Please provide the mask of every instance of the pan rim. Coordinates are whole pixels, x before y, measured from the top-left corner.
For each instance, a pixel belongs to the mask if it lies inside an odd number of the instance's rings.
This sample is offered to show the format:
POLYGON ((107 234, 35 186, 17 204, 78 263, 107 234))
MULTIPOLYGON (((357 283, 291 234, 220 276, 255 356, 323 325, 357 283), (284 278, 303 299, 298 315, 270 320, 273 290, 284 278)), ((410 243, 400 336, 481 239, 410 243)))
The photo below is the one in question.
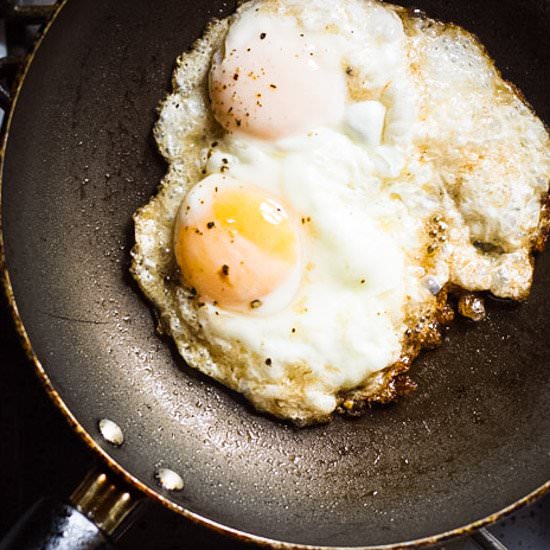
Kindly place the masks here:
POLYGON ((550 491, 550 480, 508 506, 490 515, 470 523, 439 534, 414 540, 374 546, 339 547, 333 546, 315 546, 279 541, 227 526, 184 508, 156 491, 130 473, 96 442, 90 434, 85 430, 58 393, 35 352, 20 315, 13 289, 5 255, 4 235, 2 213, 5 158, 10 131, 20 94, 33 61, 50 29, 69 0, 57 0, 52 14, 37 38, 33 47, 23 63, 16 80, 9 112, 5 114, 0 144, 0 277, 14 324, 23 348, 46 392, 56 408, 60 411, 73 430, 101 462, 123 479, 129 486, 136 489, 147 497, 191 521, 218 533, 239 540, 278 550, 395 550, 430 546, 473 533, 479 529, 491 525, 520 508, 533 502, 550 491))

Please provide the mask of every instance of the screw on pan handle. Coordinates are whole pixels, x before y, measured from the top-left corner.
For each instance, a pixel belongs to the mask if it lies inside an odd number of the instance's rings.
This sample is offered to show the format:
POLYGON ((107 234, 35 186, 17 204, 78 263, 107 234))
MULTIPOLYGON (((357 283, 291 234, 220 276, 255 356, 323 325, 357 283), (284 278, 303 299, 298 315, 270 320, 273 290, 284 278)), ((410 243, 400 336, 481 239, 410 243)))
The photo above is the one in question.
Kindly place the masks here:
POLYGON ((66 503, 51 499, 43 499, 33 506, 17 523, 0 543, 0 550, 114 550, 111 538, 121 527, 140 502, 139 498, 129 492, 123 483, 102 473, 93 471, 84 480, 70 498, 70 502, 66 503))
POLYGON ((480 529, 479 531, 472 535, 471 539, 472 538, 478 546, 484 550, 508 550, 506 546, 502 543, 493 535, 485 529, 480 529))

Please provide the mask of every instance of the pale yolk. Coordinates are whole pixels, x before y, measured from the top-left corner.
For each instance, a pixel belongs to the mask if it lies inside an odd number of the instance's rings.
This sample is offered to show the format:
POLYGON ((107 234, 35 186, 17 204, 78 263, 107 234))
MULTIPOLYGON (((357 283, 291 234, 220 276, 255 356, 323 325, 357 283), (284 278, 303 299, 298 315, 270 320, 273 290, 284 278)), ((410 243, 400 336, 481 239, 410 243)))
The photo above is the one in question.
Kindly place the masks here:
POLYGON ((194 288, 201 299, 215 303, 222 308, 241 311, 260 308, 264 298, 275 291, 289 279, 295 271, 299 260, 299 241, 295 225, 282 203, 270 194, 257 187, 241 184, 225 176, 213 175, 200 182, 188 195, 182 204, 175 228, 175 255, 185 284, 194 288))
POLYGON ((210 77, 210 94, 214 116, 227 131, 266 140, 275 140, 307 132, 321 126, 337 123, 343 116, 347 94, 344 74, 340 63, 327 48, 308 39, 295 24, 279 18, 263 18, 261 24, 236 24, 231 29, 225 45, 223 59, 219 53, 212 66, 210 77))

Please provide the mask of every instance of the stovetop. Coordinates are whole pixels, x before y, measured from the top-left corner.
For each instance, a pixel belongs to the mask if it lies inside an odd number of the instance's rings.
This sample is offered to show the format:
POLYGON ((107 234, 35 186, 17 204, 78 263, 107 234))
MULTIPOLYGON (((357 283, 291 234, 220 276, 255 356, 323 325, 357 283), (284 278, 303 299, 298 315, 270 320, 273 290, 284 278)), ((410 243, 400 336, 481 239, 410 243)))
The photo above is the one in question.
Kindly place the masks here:
MULTIPOLYGON (((4 297, 0 295, 0 496, 0 539, 23 511, 44 495, 66 499, 95 462, 92 453, 75 435, 49 400, 21 348, 10 318, 4 297)), ((181 548, 240 550, 254 547, 223 538, 201 527, 194 525, 153 502, 144 506, 133 525, 118 541, 116 548, 138 550, 173 550, 181 548)), ((550 550, 550 495, 535 504, 516 513, 490 529, 510 550, 550 550)), ((444 545, 445 550, 474 550, 479 547, 469 538, 444 545)), ((4 31, 0 24, 0 57, 5 56, 4 31)), ((20 3, 54 3, 48 0, 41 2, 31 0, 20 3)))

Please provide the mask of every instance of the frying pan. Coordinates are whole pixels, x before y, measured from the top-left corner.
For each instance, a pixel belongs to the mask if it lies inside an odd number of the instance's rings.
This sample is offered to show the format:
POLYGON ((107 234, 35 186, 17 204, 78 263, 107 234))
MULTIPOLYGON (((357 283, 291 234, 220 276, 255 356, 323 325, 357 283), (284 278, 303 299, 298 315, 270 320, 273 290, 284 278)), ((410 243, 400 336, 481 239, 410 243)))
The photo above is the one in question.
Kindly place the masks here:
MULTIPOLYGON (((123 483, 194 521, 221 532, 273 548, 338 547, 398 548, 432 543, 472 531, 546 492, 550 487, 550 339, 550 253, 539 256, 533 292, 527 303, 519 305, 490 300, 488 320, 476 325, 460 319, 447 333, 442 348, 419 357, 411 372, 420 389, 391 406, 372 408, 361 419, 336 418, 331 424, 302 430, 255 413, 240 397, 189 368, 179 358, 172 344, 155 333, 153 315, 128 274, 129 252, 133 243, 132 213, 149 198, 166 170, 150 136, 157 105, 168 89, 173 62, 199 36, 210 18, 231 13, 234 2, 177 0, 67 0, 61 3, 24 72, 6 128, 2 164, 2 206, 4 277, 18 330, 48 393, 78 433, 123 483), (108 418, 120 427, 124 442, 114 447, 102 435, 97 422, 108 418), (180 475, 184 489, 171 491, 159 483, 159 471, 164 468, 180 475)), ((550 80, 550 2, 538 0, 415 0, 413 4, 439 19, 455 22, 478 34, 508 79, 518 84, 543 120, 550 122, 547 91, 550 80)))

